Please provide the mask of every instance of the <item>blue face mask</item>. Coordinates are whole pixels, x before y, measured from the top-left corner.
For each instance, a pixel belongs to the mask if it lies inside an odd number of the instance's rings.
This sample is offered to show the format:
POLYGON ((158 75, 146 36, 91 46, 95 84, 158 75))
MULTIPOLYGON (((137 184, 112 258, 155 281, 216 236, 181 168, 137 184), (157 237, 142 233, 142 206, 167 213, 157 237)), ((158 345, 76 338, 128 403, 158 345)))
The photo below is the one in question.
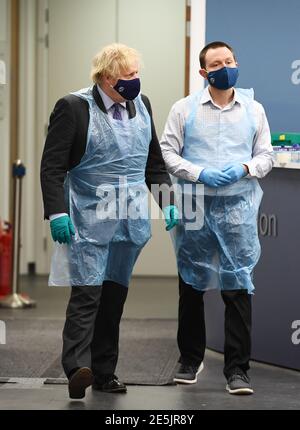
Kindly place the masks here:
POLYGON ((226 90, 232 87, 236 84, 238 77, 238 68, 222 67, 224 68, 219 69, 215 71, 212 71, 207 74, 207 78, 210 85, 218 89, 225 90, 226 90))
POLYGON ((136 79, 126 80, 119 79, 117 83, 113 88, 125 99, 128 100, 132 100, 136 98, 140 92, 140 87, 141 87, 139 78, 134 78, 136 79))

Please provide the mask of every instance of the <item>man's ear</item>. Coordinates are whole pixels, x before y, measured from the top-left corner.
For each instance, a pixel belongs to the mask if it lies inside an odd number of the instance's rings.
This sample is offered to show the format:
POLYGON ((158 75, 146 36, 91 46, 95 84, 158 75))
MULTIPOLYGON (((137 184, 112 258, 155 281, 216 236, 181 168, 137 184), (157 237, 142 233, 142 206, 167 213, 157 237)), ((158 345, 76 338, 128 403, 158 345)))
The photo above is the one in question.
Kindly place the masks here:
POLYGON ((104 78, 104 79, 106 83, 110 83, 112 80, 110 76, 109 75, 105 75, 104 78))
POLYGON ((111 76, 107 75, 103 77, 105 78, 104 79, 106 83, 106 84, 113 87, 116 83, 118 81, 111 76))
POLYGON ((207 79, 207 73, 205 69, 201 69, 200 68, 199 73, 204 79, 207 79))

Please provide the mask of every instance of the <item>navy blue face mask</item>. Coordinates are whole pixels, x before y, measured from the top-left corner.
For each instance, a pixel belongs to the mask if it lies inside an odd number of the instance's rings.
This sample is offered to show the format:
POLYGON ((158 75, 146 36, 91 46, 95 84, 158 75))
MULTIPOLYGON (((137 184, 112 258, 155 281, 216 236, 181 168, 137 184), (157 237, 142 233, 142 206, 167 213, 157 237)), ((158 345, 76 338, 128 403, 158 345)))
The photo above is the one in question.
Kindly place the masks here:
POLYGON ((134 79, 128 80, 119 79, 116 85, 113 87, 124 99, 128 100, 132 100, 136 98, 140 92, 140 88, 141 86, 139 77, 134 79))
POLYGON ((218 89, 225 90, 226 90, 232 87, 236 84, 238 77, 239 71, 238 73, 238 68, 234 67, 235 68, 228 67, 224 67, 215 71, 212 71, 207 74, 207 78, 210 85, 218 89))

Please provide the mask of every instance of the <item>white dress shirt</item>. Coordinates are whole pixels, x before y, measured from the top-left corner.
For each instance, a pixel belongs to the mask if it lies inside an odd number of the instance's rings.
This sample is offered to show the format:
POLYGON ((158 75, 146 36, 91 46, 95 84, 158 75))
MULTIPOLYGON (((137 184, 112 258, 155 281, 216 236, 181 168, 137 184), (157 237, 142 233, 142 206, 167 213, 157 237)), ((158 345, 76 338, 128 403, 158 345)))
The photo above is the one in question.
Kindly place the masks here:
MULTIPOLYGON (((190 112, 189 109, 188 96, 176 102, 171 109, 165 127, 160 143, 163 157, 168 171, 173 175, 192 182, 197 182, 200 174, 206 166, 199 166, 185 159, 181 156, 184 144, 184 132, 185 122, 190 112)), ((257 131, 253 141, 252 159, 244 162, 248 167, 250 176, 262 178, 271 170, 274 163, 273 152, 270 130, 264 109, 262 105, 254 100, 254 113, 257 126, 257 131)), ((200 120, 205 116, 209 115, 217 121, 219 110, 223 111, 228 110, 228 120, 233 119, 237 112, 237 103, 243 103, 237 92, 234 92, 234 98, 228 105, 222 108, 214 103, 209 92, 208 87, 206 87, 203 92, 200 102, 199 111, 197 116, 200 120)))
MULTIPOLYGON (((101 97, 107 112, 111 120, 113 118, 113 114, 114 110, 113 106, 115 103, 101 88, 98 84, 97 87, 99 93, 101 97)), ((128 117, 128 112, 126 109, 126 103, 125 101, 121 103, 117 103, 122 107, 120 110, 122 118, 122 120, 126 120, 130 117, 128 117)))

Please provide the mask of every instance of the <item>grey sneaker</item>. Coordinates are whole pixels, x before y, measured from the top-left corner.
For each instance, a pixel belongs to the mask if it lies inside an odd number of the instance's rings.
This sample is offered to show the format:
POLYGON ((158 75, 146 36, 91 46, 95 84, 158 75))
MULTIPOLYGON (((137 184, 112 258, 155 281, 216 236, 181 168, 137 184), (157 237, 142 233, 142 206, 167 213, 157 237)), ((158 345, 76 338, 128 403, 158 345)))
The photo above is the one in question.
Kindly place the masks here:
POLYGON ((254 391, 251 386, 250 382, 250 378, 241 370, 238 370, 240 371, 234 373, 228 378, 227 382, 226 389, 230 394, 245 395, 249 395, 254 393, 254 391))
POLYGON ((198 374, 202 371, 204 367, 203 362, 201 362, 200 366, 196 366, 181 364, 181 365, 178 371, 175 375, 174 380, 174 382, 184 384, 193 384, 197 382, 197 378, 198 374))

